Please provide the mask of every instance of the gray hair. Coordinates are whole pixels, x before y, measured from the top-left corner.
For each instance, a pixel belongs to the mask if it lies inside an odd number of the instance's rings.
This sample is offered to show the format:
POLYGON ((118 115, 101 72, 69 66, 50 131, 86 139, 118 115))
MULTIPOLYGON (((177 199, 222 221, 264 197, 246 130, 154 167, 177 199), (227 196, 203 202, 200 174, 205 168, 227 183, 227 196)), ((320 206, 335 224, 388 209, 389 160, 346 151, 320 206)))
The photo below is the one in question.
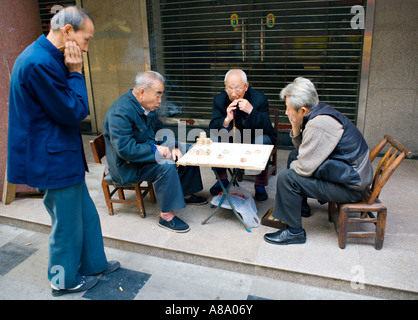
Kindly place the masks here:
POLYGON ((246 74, 243 70, 239 69, 231 69, 226 73, 224 81, 226 84, 227 79, 231 74, 236 72, 239 73, 245 85, 248 83, 247 75, 246 74))
POLYGON ((317 106, 319 102, 318 94, 313 83, 309 80, 305 78, 299 77, 294 80, 294 82, 288 85, 281 91, 280 96, 282 100, 286 100, 288 97, 288 102, 295 110, 299 110, 303 106, 311 110, 317 106))
POLYGON ((82 8, 75 6, 69 6, 56 13, 51 20, 51 30, 56 31, 62 29, 66 25, 71 25, 75 32, 81 30, 84 26, 86 19, 90 19, 94 25, 94 20, 86 10, 82 8))
POLYGON ((137 89, 143 88, 148 89, 151 87, 155 80, 156 80, 160 81, 163 85, 165 84, 165 80, 163 76, 157 72, 153 71, 147 71, 145 72, 140 72, 136 77, 134 88, 137 89))

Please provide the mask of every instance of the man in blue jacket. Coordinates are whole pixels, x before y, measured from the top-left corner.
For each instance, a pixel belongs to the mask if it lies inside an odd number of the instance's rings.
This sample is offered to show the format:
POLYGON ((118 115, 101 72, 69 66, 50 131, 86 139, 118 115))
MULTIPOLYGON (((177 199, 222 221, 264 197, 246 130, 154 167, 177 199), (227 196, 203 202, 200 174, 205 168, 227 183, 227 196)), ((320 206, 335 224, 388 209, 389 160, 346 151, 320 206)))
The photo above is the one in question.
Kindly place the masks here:
POLYGON ((42 36, 25 50, 16 60, 12 74, 10 87, 8 141, 8 182, 15 184, 25 184, 32 187, 45 190, 44 204, 51 217, 52 230, 49 240, 49 256, 48 277, 51 283, 53 296, 87 290, 97 283, 98 279, 94 275, 112 272, 120 266, 118 262, 108 262, 105 256, 99 216, 85 184, 85 171, 88 170, 84 154, 79 124, 89 113, 86 85, 82 73, 82 52, 87 52, 89 43, 94 34, 94 22, 86 11, 77 7, 68 7, 55 15, 51 21, 51 30, 47 37, 42 36))
POLYGON ((175 210, 183 209, 187 204, 194 205, 200 205, 208 203, 205 198, 193 194, 203 189, 199 167, 182 167, 176 168, 175 160, 180 158, 187 151, 177 147, 174 138, 174 133, 162 134, 163 124, 157 117, 155 110, 159 107, 164 91, 164 79, 158 72, 148 71, 137 75, 134 88, 123 95, 110 107, 105 117, 103 132, 106 143, 106 154, 110 174, 113 180, 120 184, 125 184, 140 181, 153 181, 161 212, 158 226, 177 233, 184 233, 190 230, 189 225, 174 214, 175 210))

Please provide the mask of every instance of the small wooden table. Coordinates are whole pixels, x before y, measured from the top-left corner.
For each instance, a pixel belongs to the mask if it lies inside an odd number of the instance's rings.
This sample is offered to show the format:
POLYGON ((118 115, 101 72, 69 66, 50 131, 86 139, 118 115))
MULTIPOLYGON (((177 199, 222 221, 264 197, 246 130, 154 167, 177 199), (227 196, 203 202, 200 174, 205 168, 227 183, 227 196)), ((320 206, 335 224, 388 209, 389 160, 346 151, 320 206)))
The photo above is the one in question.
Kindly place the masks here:
POLYGON ((244 226, 248 232, 251 232, 250 228, 245 224, 240 215, 236 211, 228 194, 229 189, 236 183, 237 176, 240 169, 259 170, 265 170, 274 146, 272 145, 246 144, 224 143, 211 143, 209 146, 205 145, 194 145, 176 164, 183 166, 194 166, 211 167, 215 174, 217 180, 222 188, 223 194, 216 210, 207 218, 201 224, 206 224, 218 211, 225 199, 227 199, 234 214, 244 226), (226 189, 217 173, 216 168, 226 168, 232 170, 232 178, 226 189))

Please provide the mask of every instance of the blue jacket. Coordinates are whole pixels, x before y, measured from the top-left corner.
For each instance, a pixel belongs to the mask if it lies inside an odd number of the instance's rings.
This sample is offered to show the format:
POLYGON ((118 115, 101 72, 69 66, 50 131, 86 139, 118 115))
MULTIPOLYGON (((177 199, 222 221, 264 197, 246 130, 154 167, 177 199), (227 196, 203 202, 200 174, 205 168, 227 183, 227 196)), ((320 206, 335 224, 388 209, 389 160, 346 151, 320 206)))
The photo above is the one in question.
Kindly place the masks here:
POLYGON ((369 156, 369 148, 361 133, 347 117, 330 106, 324 103, 320 103, 307 115, 304 117, 304 121, 301 129, 304 130, 307 123, 318 115, 327 115, 332 117, 339 121, 343 126, 344 132, 339 142, 334 150, 331 154, 318 168, 312 176, 316 178, 343 184, 354 190, 363 191, 372 183, 373 177, 373 168, 369 156))
MULTIPOLYGON (((146 163, 156 163, 158 159, 158 152, 156 152, 156 146, 159 142, 156 136, 157 132, 163 128, 162 122, 159 120, 155 111, 151 112, 146 117, 144 110, 130 90, 130 91, 120 97, 110 108, 107 113, 104 121, 103 132, 106 144, 106 156, 110 174, 113 180, 121 184, 125 184, 133 182, 138 176, 137 170, 141 170, 141 164, 146 163)), ((171 137, 174 141, 174 132, 171 137)))
POLYGON ((79 126, 79 122, 88 116, 89 111, 86 86, 83 76, 78 73, 69 73, 64 63, 64 56, 45 36, 41 36, 22 53, 15 62, 11 78, 9 104, 8 149, 8 182, 15 184, 25 184, 35 188, 48 189, 64 188, 79 183, 84 180, 87 168, 79 126))

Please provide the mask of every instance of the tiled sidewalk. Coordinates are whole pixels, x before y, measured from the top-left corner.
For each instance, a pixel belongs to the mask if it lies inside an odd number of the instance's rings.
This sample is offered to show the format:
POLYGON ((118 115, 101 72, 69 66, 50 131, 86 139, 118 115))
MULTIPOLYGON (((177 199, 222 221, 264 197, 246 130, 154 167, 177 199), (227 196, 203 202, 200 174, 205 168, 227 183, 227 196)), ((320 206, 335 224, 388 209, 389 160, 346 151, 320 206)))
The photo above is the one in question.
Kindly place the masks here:
POLYGON ((316 300, 325 299, 374 299, 370 297, 266 278, 179 262, 111 248, 105 248, 109 260, 117 260, 121 262, 121 268, 114 273, 101 277, 97 285, 85 293, 79 293, 56 298, 52 296, 47 277, 48 245, 48 235, 43 233, 21 229, 0 224, 0 300, 162 300, 258 300, 268 299, 277 300, 282 299, 291 300, 312 299, 316 300))

